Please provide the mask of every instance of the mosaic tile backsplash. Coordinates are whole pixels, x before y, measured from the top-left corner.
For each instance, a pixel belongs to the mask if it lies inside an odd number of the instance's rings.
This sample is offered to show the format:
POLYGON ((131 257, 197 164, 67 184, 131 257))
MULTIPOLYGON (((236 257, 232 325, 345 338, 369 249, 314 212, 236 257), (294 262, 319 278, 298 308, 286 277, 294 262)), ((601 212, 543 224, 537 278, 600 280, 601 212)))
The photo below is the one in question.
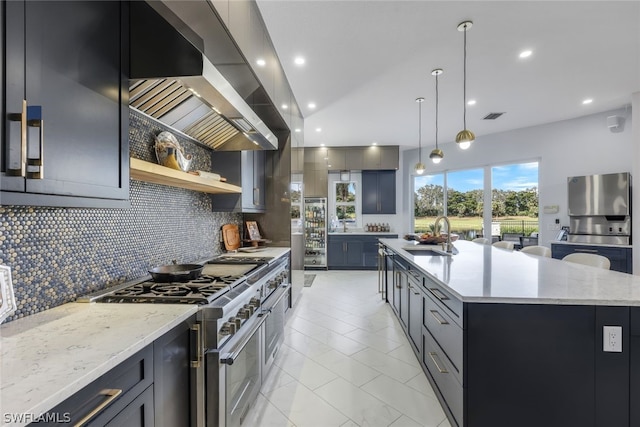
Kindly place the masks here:
MULTIPOLYGON (((213 212, 211 199, 207 194, 132 180, 130 187, 131 209, 103 209, 51 208, 20 206, 0 206, 0 264, 11 266, 18 310, 8 321, 33 314, 73 300, 79 296, 146 275, 147 269, 174 261, 186 263, 213 256, 222 252, 220 229, 223 224, 232 223, 242 224, 242 214, 213 212)), ((133 110, 130 115, 130 156, 155 162, 154 136, 162 130, 171 130, 133 110)), ((211 161, 208 149, 175 134, 186 153, 194 155, 192 169, 210 170, 211 161)))

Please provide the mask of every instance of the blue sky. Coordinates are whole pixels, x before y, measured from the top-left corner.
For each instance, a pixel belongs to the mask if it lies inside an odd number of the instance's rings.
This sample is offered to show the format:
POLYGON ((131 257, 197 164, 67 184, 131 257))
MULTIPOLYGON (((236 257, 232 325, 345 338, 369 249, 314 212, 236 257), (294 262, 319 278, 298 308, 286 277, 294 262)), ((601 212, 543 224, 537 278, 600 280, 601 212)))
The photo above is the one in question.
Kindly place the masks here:
MULTIPOLYGON (((518 191, 524 189, 538 186, 538 162, 496 166, 491 168, 492 174, 493 188, 518 191)), ((470 170, 454 171, 447 172, 448 187, 463 192, 475 189, 482 189, 483 185, 483 179, 484 168, 470 170)), ((415 188, 430 184, 443 185, 443 177, 441 173, 440 175, 422 176, 415 177, 415 188)))

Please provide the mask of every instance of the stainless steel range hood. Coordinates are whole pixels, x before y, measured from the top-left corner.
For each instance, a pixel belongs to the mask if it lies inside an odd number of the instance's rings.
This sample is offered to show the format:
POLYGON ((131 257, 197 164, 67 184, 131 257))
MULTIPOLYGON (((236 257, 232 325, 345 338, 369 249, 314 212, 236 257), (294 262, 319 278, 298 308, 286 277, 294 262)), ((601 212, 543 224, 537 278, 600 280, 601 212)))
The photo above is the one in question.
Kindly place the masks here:
POLYGON ((130 106, 158 120, 216 150, 225 151, 253 150, 258 149, 275 150, 278 146, 277 138, 227 80, 203 54, 204 48, 202 40, 160 2, 135 1, 130 3, 130 106))

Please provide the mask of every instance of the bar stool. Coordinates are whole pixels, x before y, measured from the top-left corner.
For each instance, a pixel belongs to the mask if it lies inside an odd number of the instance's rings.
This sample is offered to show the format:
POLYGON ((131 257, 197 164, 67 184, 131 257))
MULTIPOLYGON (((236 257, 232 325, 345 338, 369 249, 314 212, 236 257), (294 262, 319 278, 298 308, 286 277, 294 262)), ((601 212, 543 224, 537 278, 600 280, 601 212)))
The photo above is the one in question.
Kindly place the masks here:
POLYGON ((595 254, 583 253, 573 253, 565 256, 562 260, 565 261, 606 269, 610 269, 610 260, 603 256, 595 254))
POLYGON ((513 250, 514 248, 514 242, 512 241, 506 241, 502 240, 504 241, 499 241, 492 244, 493 247, 510 250, 513 250))
POLYGON ((521 252, 533 255, 545 257, 551 257, 551 252, 550 248, 544 246, 534 245, 529 245, 531 246, 526 246, 521 249, 520 252, 521 252))
POLYGON ((485 238, 476 238, 472 240, 472 242, 485 245, 489 245, 490 244, 490 240, 485 238))

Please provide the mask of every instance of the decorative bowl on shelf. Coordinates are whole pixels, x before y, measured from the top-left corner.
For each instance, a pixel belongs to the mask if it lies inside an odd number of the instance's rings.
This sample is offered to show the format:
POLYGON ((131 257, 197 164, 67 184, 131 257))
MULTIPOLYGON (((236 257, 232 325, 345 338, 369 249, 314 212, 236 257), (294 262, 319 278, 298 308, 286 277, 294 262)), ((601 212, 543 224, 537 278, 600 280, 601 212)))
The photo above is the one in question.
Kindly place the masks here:
POLYGON ((191 154, 185 154, 182 148, 174 135, 169 132, 164 131, 155 136, 155 151, 157 160, 160 165, 185 172, 188 172, 193 159, 191 154))

